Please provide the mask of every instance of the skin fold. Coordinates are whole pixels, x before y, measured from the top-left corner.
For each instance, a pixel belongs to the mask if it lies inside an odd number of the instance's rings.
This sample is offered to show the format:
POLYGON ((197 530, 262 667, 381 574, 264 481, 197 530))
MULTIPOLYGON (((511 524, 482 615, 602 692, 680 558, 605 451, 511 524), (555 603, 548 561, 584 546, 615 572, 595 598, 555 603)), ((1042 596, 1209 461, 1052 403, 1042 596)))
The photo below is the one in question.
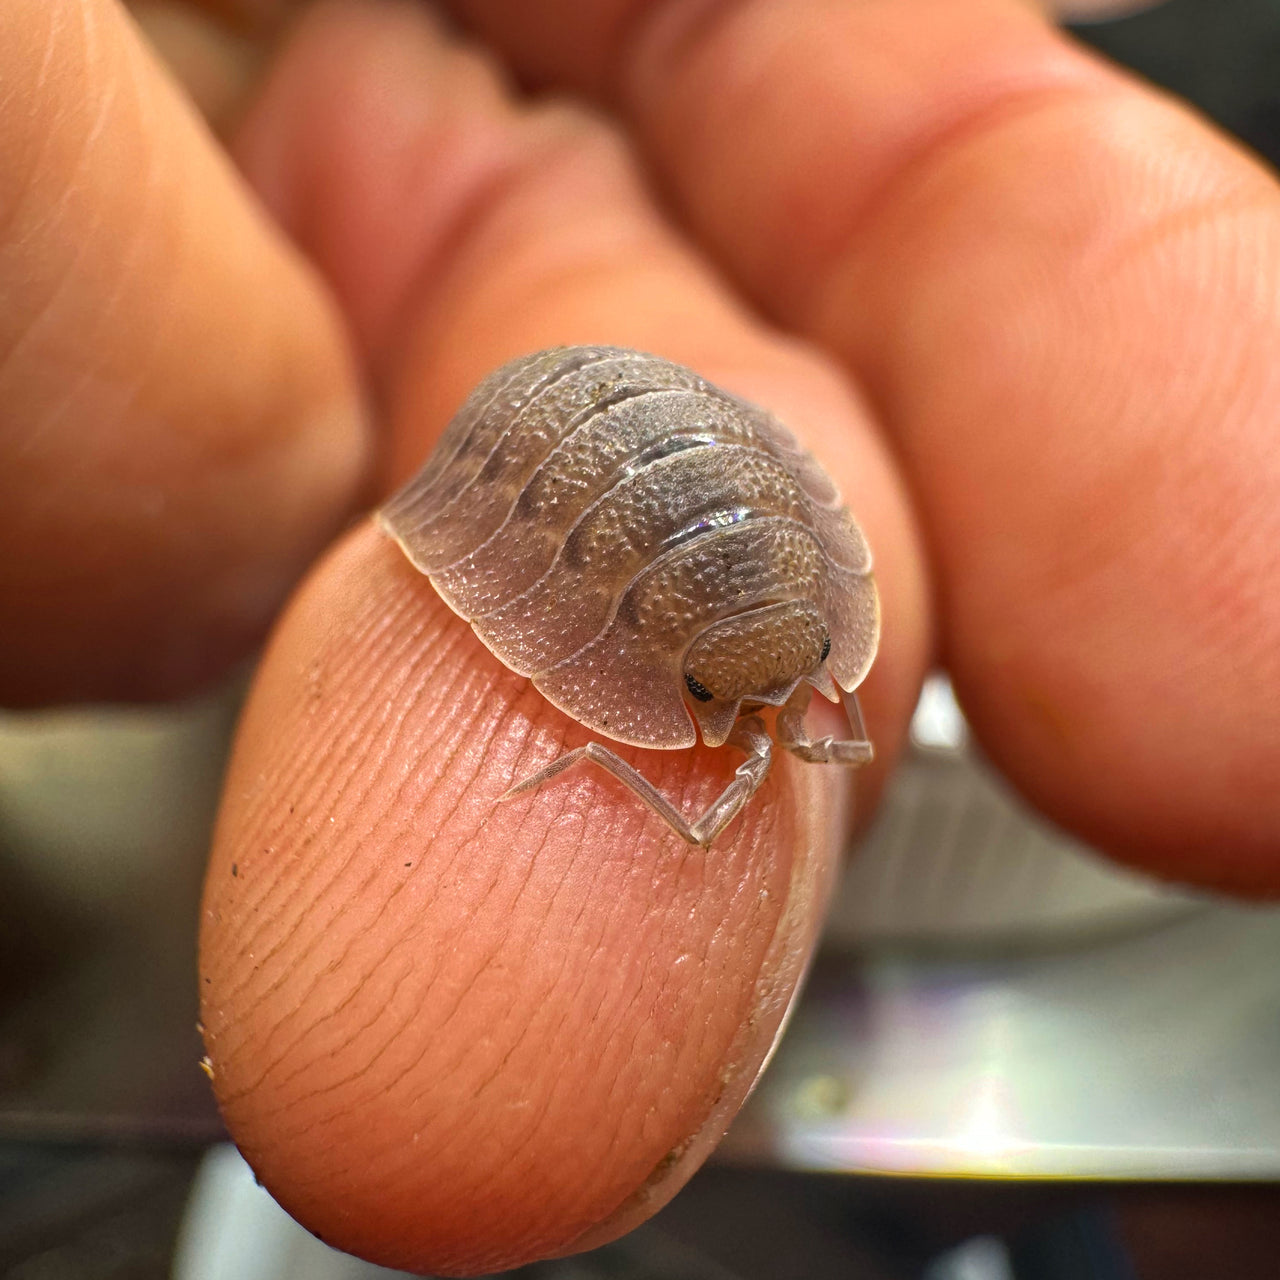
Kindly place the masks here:
MULTIPOLYGON (((0 366, 0 586, 6 703, 166 694, 197 686, 247 651, 308 565, 260 663, 229 771, 202 911, 200 989, 213 1082, 232 1134, 279 1201, 329 1242, 404 1269, 466 1274, 584 1247, 625 1231, 669 1199, 716 1142, 768 1054, 817 932, 853 803, 847 774, 786 760, 710 852, 690 850, 611 779, 586 771, 499 806, 501 791, 587 736, 491 656, 358 508, 412 474, 474 383, 503 360, 553 343, 614 342, 671 357, 778 414, 817 455, 841 488, 875 552, 885 640, 862 697, 879 770, 858 778, 859 818, 870 812, 930 659, 945 658, 984 747, 1038 805, 1109 852, 1164 875, 1264 897, 1280 888, 1280 453, 1277 449, 1280 197, 1268 171, 1192 114, 1071 45, 1031 5, 1005 0, 746 0, 728 4, 458 0, 449 19, 411 0, 138 7, 141 27, 108 1, 24 3, 0 13, 0 83, 33 109, 1 112, 0 282, 8 307, 0 366), (240 174, 171 78, 188 81, 240 174)), ((702 749, 619 752, 689 813, 722 788, 739 757, 702 749)))

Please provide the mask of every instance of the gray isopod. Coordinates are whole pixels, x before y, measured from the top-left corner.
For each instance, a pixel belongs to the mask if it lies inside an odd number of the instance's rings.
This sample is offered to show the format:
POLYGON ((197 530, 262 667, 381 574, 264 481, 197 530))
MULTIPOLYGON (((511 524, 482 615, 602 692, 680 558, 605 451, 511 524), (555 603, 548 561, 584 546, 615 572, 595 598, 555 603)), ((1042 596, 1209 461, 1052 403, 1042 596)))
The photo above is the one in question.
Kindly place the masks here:
POLYGON ((707 846, 746 804, 769 772, 772 742, 759 710, 774 706, 777 744, 807 761, 859 765, 873 758, 853 691, 864 678, 878 649, 879 609, 869 549, 830 478, 774 417, 714 387, 691 371, 654 356, 604 346, 551 349, 508 363, 484 380, 460 409, 422 470, 381 511, 381 523, 442 597, 506 666, 531 680, 550 702, 604 738, 648 748, 685 749, 697 741, 737 746, 749 757, 707 811, 691 824, 642 775, 599 742, 566 753, 506 793, 533 788, 578 760, 591 760, 621 780, 689 842, 707 846), (814 687, 835 702, 843 689, 853 737, 810 740, 802 722, 814 687))

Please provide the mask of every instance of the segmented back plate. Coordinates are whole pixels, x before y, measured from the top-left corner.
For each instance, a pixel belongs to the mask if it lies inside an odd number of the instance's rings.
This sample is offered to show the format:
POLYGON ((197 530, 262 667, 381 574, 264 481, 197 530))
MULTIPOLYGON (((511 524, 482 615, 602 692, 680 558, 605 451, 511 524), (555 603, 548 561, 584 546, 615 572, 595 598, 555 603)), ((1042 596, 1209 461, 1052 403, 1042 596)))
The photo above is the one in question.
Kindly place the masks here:
POLYGON ((818 608, 830 635, 829 671, 846 691, 855 688, 869 668, 878 640, 878 605, 867 544, 823 469, 772 416, 719 390, 687 369, 655 357, 608 346, 543 351, 503 366, 477 387, 451 423, 424 467, 382 510, 381 522, 446 601, 506 666, 531 680, 552 703, 602 735, 639 746, 673 748, 693 746, 697 734, 684 701, 683 655, 707 627, 720 619, 771 603, 806 600, 818 608))

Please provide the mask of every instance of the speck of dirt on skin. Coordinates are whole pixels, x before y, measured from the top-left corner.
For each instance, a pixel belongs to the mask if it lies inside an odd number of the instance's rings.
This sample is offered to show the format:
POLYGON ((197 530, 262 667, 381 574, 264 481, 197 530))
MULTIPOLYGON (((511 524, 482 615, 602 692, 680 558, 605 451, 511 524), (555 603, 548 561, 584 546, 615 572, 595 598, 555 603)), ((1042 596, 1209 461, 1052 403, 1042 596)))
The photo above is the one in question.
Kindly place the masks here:
POLYGON ((231 873, 234 878, 238 877, 238 864, 233 862, 231 869, 231 873))
POLYGON ((643 1184, 644 1188, 650 1188, 661 1183, 682 1157, 687 1147, 688 1143, 681 1143, 669 1150, 656 1164, 643 1184))

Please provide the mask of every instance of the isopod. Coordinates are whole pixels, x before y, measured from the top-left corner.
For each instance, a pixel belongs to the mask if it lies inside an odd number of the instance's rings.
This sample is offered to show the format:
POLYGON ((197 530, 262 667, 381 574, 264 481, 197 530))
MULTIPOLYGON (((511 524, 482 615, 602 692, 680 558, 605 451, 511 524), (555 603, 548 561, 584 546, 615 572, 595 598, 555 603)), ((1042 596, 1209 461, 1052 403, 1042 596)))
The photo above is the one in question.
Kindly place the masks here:
POLYGON ((809 762, 861 765, 873 758, 854 692, 870 668, 879 640, 879 607, 868 545, 830 478, 775 418, 664 359, 612 346, 544 350, 504 365, 481 383, 458 412, 423 468, 380 512, 381 524, 447 603, 510 670, 529 678, 545 698, 586 727, 615 742, 668 749, 728 743, 748 755, 722 794, 691 824, 645 777, 598 741, 570 751, 510 789, 503 799, 539 785, 579 760, 593 761, 624 783, 688 842, 706 847, 745 806, 770 771, 773 743, 760 711, 776 706, 776 744, 809 762), (810 739, 803 720, 814 688, 833 701, 844 701, 853 737, 810 739))

